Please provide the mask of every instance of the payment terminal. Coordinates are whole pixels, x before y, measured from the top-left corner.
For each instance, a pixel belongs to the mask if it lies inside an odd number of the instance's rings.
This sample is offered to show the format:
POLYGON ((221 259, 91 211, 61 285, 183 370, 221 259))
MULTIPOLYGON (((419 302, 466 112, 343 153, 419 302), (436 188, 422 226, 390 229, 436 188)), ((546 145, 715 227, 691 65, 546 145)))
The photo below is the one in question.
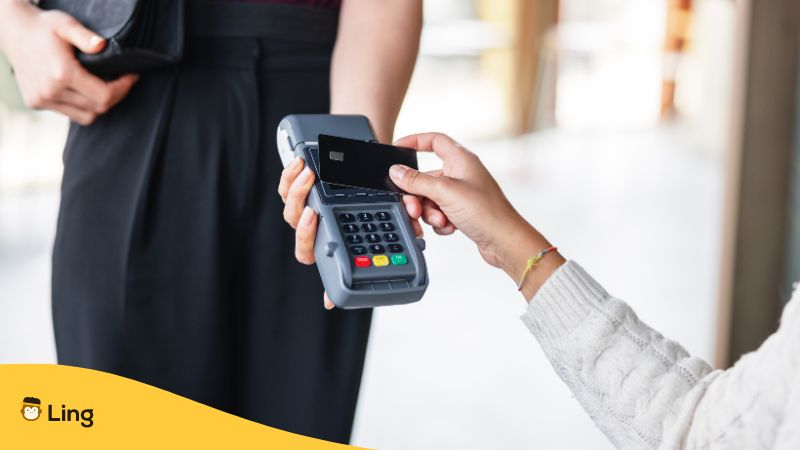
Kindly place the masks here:
POLYGON ((314 249, 317 267, 329 297, 337 307, 347 309, 405 304, 420 301, 429 283, 423 251, 425 247, 424 240, 416 237, 399 194, 389 192, 336 185, 320 181, 319 160, 319 136, 324 135, 370 142, 377 142, 368 119, 359 115, 289 115, 280 122, 277 132, 278 150, 284 167, 299 155, 316 174, 316 182, 308 197, 308 204, 320 217, 314 249))

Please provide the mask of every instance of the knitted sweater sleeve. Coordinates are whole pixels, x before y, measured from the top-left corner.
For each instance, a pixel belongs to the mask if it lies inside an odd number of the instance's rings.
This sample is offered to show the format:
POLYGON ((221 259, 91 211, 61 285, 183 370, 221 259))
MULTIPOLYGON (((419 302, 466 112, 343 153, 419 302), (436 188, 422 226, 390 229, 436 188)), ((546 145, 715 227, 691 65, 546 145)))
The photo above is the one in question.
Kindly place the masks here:
POLYGON ((714 370, 703 360, 693 357, 680 345, 667 339, 641 321, 627 304, 611 296, 576 263, 571 260, 554 273, 531 301, 522 320, 538 340, 554 368, 598 426, 619 449, 733 448, 773 448, 782 432, 781 427, 800 373, 800 312, 795 301, 790 302, 784 313, 780 330, 766 341, 760 349, 745 356, 728 371, 714 370))

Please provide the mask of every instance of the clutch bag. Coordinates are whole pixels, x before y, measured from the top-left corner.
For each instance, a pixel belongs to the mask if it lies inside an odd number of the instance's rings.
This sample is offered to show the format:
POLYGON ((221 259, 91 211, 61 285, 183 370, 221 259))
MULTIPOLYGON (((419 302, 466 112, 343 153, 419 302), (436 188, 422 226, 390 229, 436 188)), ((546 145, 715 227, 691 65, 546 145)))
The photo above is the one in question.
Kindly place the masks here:
POLYGON ((60 10, 72 16, 85 26, 106 39, 106 45, 100 53, 89 54, 78 51, 77 56, 82 65, 92 73, 106 79, 112 79, 127 73, 139 73, 172 65, 179 61, 182 55, 184 35, 184 0, 40 0, 39 7, 46 10, 60 10))

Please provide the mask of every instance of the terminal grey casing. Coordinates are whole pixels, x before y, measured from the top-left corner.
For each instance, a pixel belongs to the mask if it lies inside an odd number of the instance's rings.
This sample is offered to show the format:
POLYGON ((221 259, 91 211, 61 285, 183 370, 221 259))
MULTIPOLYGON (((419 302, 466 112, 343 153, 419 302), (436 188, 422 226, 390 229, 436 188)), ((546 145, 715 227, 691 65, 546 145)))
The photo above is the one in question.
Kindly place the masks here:
POLYGON ((298 155, 316 172, 317 180, 309 195, 307 203, 320 217, 314 249, 318 270, 329 297, 338 308, 350 309, 405 304, 420 301, 428 285, 428 276, 423 252, 426 243, 414 233, 411 222, 399 195, 361 189, 339 188, 334 192, 329 184, 320 182, 315 159, 318 158, 318 136, 322 134, 359 140, 376 142, 373 130, 367 118, 359 115, 333 115, 312 114, 287 116, 280 122, 277 132, 278 149, 284 168, 298 155), (409 264, 402 266, 355 268, 336 215, 346 213, 367 212, 372 211, 387 211, 393 215, 409 264))

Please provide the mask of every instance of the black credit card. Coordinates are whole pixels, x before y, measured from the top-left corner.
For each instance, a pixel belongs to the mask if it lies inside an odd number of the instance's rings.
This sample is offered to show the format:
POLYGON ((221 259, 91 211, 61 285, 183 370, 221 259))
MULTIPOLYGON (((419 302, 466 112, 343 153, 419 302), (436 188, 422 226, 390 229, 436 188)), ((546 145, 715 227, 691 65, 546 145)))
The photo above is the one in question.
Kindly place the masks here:
POLYGON ((323 182, 351 187, 382 191, 404 193, 389 179, 389 169, 392 165, 401 164, 416 169, 418 168, 416 151, 412 149, 325 135, 319 134, 319 177, 323 182))

